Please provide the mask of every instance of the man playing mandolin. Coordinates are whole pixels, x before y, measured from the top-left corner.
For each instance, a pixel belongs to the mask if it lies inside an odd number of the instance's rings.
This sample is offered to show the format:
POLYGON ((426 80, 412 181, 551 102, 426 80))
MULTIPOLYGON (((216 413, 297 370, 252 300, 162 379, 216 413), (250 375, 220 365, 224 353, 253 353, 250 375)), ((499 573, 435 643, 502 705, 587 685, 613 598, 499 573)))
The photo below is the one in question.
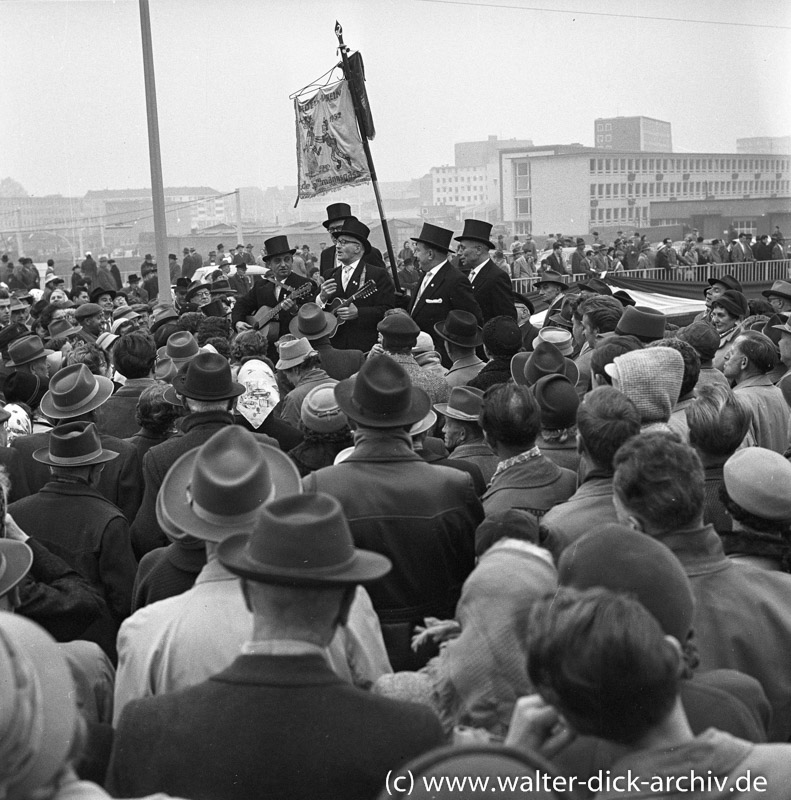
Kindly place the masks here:
POLYGON ((343 228, 332 233, 336 246, 336 256, 339 263, 322 285, 317 302, 336 314, 340 324, 332 339, 332 346, 337 349, 357 349, 366 352, 377 342, 377 325, 382 320, 387 309, 394 307, 394 288, 390 277, 386 270, 367 261, 371 246, 368 240, 369 228, 354 217, 345 220, 343 228))

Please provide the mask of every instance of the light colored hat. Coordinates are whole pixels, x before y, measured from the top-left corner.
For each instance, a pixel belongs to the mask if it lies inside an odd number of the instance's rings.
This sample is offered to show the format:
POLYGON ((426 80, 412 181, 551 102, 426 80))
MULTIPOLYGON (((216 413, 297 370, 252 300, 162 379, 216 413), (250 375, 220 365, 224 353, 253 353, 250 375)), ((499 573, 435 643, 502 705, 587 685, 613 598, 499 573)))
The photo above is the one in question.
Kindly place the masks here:
POLYGON ((312 347, 309 340, 304 338, 292 340, 279 343, 279 359, 275 366, 280 370, 293 368, 301 364, 309 357, 318 354, 312 347))
POLYGON ((434 426, 437 421, 437 415, 435 411, 429 410, 423 418, 412 425, 409 431, 409 436, 416 436, 429 430, 434 426))
POLYGON ((557 347, 563 356, 570 356, 573 351, 573 344, 571 332, 559 328, 548 327, 539 329, 538 338, 557 347))
POLYGON ((766 520, 791 520, 791 463, 780 454, 761 447, 748 447, 735 452, 724 465, 723 474, 725 487, 731 499, 749 513, 766 520))
POLYGON ((317 433, 330 433, 339 431, 348 425, 348 417, 340 408, 335 398, 334 389, 334 384, 324 384, 313 389, 306 395, 301 408, 301 419, 306 428, 317 433))

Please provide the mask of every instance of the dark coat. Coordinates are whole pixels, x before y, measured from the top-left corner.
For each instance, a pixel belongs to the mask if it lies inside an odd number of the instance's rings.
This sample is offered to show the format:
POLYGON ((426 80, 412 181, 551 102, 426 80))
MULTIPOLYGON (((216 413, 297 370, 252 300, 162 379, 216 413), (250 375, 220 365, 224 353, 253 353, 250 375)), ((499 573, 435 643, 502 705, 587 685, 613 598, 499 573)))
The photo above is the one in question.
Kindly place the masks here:
POLYGON ((30 493, 25 472, 22 466, 20 453, 16 450, 10 447, 0 447, 0 466, 4 468, 8 475, 11 485, 8 501, 9 503, 26 496, 30 493))
MULTIPOLYGON (((336 256, 336 247, 330 246, 321 251, 319 262, 319 267, 320 273, 323 278, 328 278, 335 269, 337 265, 336 256)), ((372 245, 370 253, 367 254, 366 258, 369 264, 387 269, 381 251, 372 245)))
POLYGON ((547 268, 561 274, 565 274, 566 270, 565 264, 563 263, 561 258, 558 257, 553 253, 543 259, 542 263, 545 264, 547 268))
POLYGON ((510 358, 496 356, 489 361, 472 380, 468 381, 467 385, 471 387, 480 389, 484 391, 491 386, 501 383, 504 383, 511 379, 510 358))
POLYGON ((374 280, 377 288, 375 294, 353 301, 358 310, 358 318, 339 324, 331 340, 332 346, 338 350, 351 349, 367 352, 378 340, 377 326, 387 310, 394 307, 394 287, 386 270, 371 264, 366 256, 360 260, 344 291, 342 284, 342 269, 338 268, 331 273, 331 278, 336 281, 337 289, 336 297, 342 299, 349 298, 364 285, 365 281, 374 280))
POLYGON ((244 295, 251 291, 253 284, 251 277, 245 274, 234 273, 228 277, 229 286, 236 291, 238 296, 244 295))
POLYGON ((314 349, 320 354, 322 369, 332 378, 336 380, 343 380, 358 372, 365 361, 365 355, 363 351, 354 349, 337 350, 327 337, 322 338, 311 342, 314 349))
POLYGON ((512 285, 508 274, 494 264, 491 260, 487 260, 477 273, 472 283, 474 297, 481 309, 484 323, 496 316, 504 315, 516 319, 517 315, 515 307, 512 285))
POLYGON ((288 798, 292 800, 369 800, 377 795, 389 770, 443 743, 443 735, 437 717, 426 707, 382 697, 354 688, 336 676, 320 655, 287 656, 241 655, 227 669, 202 684, 177 692, 133 701, 126 706, 118 723, 106 787, 113 796, 141 796, 156 792, 200 800, 260 800, 264 798, 288 798))
POLYGON ((130 380, 116 392, 101 406, 95 412, 97 429, 101 432, 122 439, 126 439, 136 434, 139 429, 135 416, 138 400, 143 391, 156 383, 153 379, 147 378, 130 380))
POLYGON ((479 466, 472 462, 449 458, 448 452, 442 440, 434 437, 426 437, 423 443, 423 450, 416 451, 425 462, 438 466, 450 467, 466 473, 471 477, 475 492, 479 497, 483 495, 486 489, 486 484, 479 466))
POLYGON ((198 574, 206 563, 205 545, 195 548, 184 547, 180 542, 173 542, 167 546, 150 551, 140 561, 133 589, 132 612, 146 605, 183 593, 193 586, 198 574))

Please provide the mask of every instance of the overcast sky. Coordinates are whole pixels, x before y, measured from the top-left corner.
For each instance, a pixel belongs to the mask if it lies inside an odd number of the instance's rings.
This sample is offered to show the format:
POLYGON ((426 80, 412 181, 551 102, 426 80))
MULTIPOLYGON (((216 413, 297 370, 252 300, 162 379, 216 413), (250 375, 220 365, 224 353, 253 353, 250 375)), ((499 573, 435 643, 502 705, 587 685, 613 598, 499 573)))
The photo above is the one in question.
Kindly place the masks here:
MULTIPOLYGON (((291 93, 322 75, 337 61, 334 19, 342 22, 346 44, 362 51, 377 134, 372 149, 380 180, 406 180, 453 161, 453 142, 499 137, 533 139, 535 144, 593 142, 593 121, 597 116, 643 115, 670 121, 676 151, 734 152, 737 137, 791 135, 791 2, 785 0, 502 0, 498 3, 424 0, 150 0, 164 185, 207 185, 222 191, 248 186, 296 184, 295 129, 291 93)), ((0 0, 0 24, 5 48, 0 73, 4 111, 0 135, 0 178, 12 176, 32 194, 83 195, 88 189, 149 187, 150 181, 138 0, 0 0)))

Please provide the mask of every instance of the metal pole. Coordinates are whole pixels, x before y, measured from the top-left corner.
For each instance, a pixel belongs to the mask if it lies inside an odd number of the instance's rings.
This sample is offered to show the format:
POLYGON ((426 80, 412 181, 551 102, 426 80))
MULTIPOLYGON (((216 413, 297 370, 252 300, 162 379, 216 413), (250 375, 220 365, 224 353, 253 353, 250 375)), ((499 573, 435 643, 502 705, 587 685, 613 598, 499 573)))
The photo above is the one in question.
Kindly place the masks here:
POLYGON ((21 226, 20 217, 21 209, 17 207, 14 214, 15 226, 15 235, 17 247, 17 256, 22 257, 25 255, 24 250, 21 233, 21 226))
MULTIPOLYGON (((353 89, 351 93, 358 127, 371 177, 372 184, 377 205, 390 264, 395 291, 400 293, 402 292, 397 272, 397 264, 379 190, 376 172, 367 138, 362 132, 363 128, 361 121, 362 111, 359 105, 359 98, 353 89)), ((351 82, 351 73, 348 62, 348 46, 344 45, 341 25, 336 21, 335 31, 339 44, 339 49, 341 54, 344 74, 351 82)))
POLYGON ((237 244, 244 245, 242 227, 242 210, 240 190, 238 187, 235 191, 236 217, 236 222, 237 244))
POLYGON ((170 302, 171 298, 167 245, 167 233, 158 123, 152 41, 148 0, 139 0, 147 117, 155 240, 155 246, 160 302, 170 302))

